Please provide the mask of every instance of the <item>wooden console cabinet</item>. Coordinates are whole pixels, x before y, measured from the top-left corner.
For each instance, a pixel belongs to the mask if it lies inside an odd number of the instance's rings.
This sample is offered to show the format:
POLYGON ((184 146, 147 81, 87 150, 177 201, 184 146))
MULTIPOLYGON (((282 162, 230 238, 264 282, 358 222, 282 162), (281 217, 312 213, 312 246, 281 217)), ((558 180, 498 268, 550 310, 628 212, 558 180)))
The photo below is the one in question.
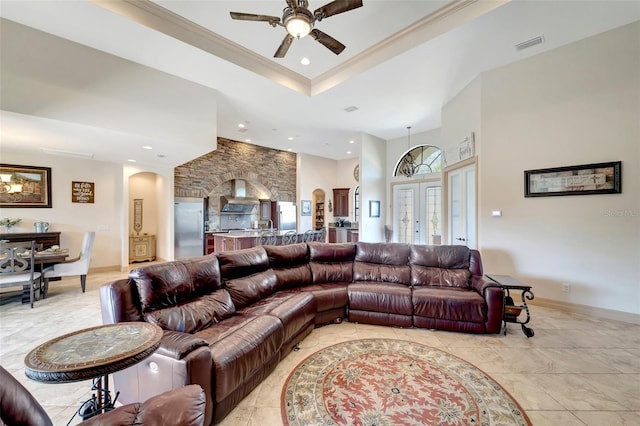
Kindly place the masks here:
POLYGON ((152 261, 156 259, 156 244, 154 235, 145 235, 141 236, 129 237, 129 263, 135 262, 152 261))
POLYGON ((34 232, 30 233, 12 233, 0 234, 0 240, 6 240, 10 242, 28 242, 34 240, 36 241, 36 244, 42 244, 42 249, 47 249, 54 245, 60 245, 60 232, 47 232, 39 233, 34 232))

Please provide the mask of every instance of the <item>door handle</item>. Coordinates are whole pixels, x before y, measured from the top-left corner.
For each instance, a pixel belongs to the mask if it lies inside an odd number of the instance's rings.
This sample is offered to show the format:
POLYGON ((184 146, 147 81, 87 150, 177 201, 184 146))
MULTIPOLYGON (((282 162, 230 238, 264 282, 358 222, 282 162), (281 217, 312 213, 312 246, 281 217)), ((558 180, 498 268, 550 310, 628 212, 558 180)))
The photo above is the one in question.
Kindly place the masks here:
POLYGON ((456 240, 461 241, 466 241, 466 239, 461 237, 457 237, 459 238, 456 238, 456 240))

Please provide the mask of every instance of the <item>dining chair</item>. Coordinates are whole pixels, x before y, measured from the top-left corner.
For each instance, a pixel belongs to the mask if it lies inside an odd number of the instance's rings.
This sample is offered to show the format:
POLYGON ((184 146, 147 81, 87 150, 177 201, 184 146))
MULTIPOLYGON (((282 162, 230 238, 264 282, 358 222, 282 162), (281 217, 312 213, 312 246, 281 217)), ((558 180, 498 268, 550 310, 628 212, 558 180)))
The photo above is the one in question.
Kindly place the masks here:
POLYGON ((75 276, 80 275, 82 293, 85 293, 86 283, 86 276, 88 272, 95 235, 95 231, 88 231, 84 233, 80 254, 77 258, 58 263, 42 271, 44 283, 43 288, 43 297, 47 298, 49 279, 54 277, 75 276))
POLYGON ((263 245, 276 245, 277 239, 277 237, 272 231, 266 230, 260 232, 260 235, 256 237, 256 246, 263 245))
POLYGON ((298 235, 296 231, 295 230, 291 230, 284 233, 282 241, 283 245, 293 244, 297 243, 298 239, 298 235))
POLYGON ((312 230, 306 230, 302 236, 303 240, 303 242, 309 242, 314 241, 315 236, 315 232, 312 230))
POLYGON ((29 287, 29 293, 30 307, 33 308, 35 296, 35 290, 40 288, 42 281, 41 273, 34 270, 35 262, 34 260, 36 244, 34 240, 30 242, 0 243, 0 288, 20 286, 23 289, 25 285, 29 287))

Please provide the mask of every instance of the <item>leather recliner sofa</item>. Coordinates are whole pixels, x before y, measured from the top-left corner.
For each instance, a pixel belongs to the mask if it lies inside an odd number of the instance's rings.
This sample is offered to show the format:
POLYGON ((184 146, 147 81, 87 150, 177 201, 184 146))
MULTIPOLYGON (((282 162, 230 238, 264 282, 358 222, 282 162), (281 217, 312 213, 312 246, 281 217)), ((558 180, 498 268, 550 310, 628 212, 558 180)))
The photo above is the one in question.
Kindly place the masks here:
POLYGON ((103 322, 146 321, 157 324, 165 330, 160 348, 148 359, 113 376, 122 402, 144 400, 160 392, 190 384, 200 384, 206 395, 205 424, 219 422, 274 369, 280 360, 284 357, 317 326, 344 319, 354 322, 401 327, 413 327, 479 333, 499 333, 502 327, 504 290, 492 280, 484 280, 480 253, 463 246, 427 246, 392 243, 358 243, 351 244, 305 243, 282 246, 262 246, 189 259, 145 266, 131 271, 128 278, 115 281, 101 287, 101 297, 103 322))
MULTIPOLYGON (((180 426, 200 426, 204 424, 205 395, 202 389, 195 385, 191 385, 159 394, 142 403, 131 403, 92 417, 80 424, 84 426, 92 426, 107 425, 112 426, 145 425, 157 425, 162 424, 180 426)), ((18 380, 0 365, 0 425, 28 425, 49 426, 53 425, 52 421, 39 403, 18 380)))

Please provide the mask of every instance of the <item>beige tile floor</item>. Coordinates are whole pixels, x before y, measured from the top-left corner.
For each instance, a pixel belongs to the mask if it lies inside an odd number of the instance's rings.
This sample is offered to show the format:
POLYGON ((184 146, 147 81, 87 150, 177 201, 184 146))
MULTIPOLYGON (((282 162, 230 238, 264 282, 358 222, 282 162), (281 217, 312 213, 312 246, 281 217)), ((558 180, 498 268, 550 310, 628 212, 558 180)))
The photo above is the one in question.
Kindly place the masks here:
MULTIPOLYGON (((536 335, 528 340, 517 325, 510 324, 508 335, 477 335, 413 329, 402 329, 347 323, 315 329, 302 343, 299 350, 288 355, 270 376, 239 404, 221 424, 225 426, 248 425, 280 425, 280 391, 289 372, 308 355, 328 345, 352 339, 379 337, 411 340, 441 349, 464 359, 486 372, 512 394, 525 410, 534 425, 640 425, 640 326, 621 322, 572 314, 533 305, 531 325, 536 335)), ((79 405, 90 396, 90 382, 63 384, 42 384, 27 379, 24 374, 24 357, 31 349, 53 337, 87 327, 101 324, 99 286, 111 280, 124 277, 125 273, 109 272, 89 274, 86 293, 82 295, 78 278, 67 278, 51 285, 49 298, 36 302, 34 310, 3 294, 0 309, 0 363, 24 384, 42 404, 56 425, 66 425, 79 405)), ((71 424, 79 422, 78 416, 71 424)))

